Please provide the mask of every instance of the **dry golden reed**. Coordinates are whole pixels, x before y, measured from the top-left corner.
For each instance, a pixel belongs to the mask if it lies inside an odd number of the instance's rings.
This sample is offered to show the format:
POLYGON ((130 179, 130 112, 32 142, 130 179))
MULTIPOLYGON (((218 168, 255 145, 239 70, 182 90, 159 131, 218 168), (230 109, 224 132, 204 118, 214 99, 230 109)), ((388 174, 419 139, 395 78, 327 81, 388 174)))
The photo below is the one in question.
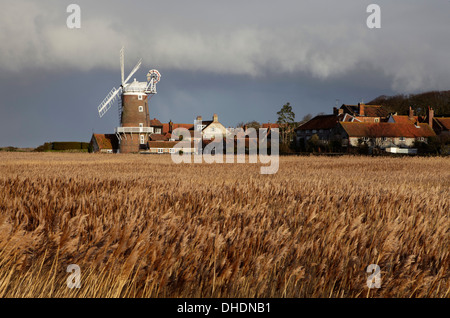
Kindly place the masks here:
POLYGON ((260 175, 260 164, 173 164, 170 156, 33 153, 0 153, 0 297, 450 297, 450 224, 449 213, 450 159, 446 158, 296 157, 281 157, 279 172, 274 175, 260 175), (377 263, 381 269, 381 288, 368 289, 366 267, 377 263), (68 288, 66 268, 71 264, 78 264, 81 270, 81 288, 68 288))

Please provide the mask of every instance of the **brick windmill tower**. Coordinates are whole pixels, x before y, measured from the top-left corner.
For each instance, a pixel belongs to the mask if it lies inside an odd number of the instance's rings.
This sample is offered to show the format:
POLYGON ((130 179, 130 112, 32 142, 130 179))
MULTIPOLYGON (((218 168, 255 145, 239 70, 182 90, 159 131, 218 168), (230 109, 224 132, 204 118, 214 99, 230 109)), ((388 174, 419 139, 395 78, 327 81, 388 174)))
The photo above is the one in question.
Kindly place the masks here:
POLYGON ((119 148, 121 153, 129 153, 138 152, 146 149, 149 134, 153 133, 153 127, 150 127, 150 120, 148 103, 151 98, 156 93, 156 84, 160 81, 161 75, 157 70, 150 70, 147 75, 147 82, 140 82, 135 79, 129 83, 130 78, 135 74, 140 67, 142 60, 140 60, 125 80, 124 75, 124 47, 120 52, 121 80, 122 83, 119 88, 113 88, 98 107, 99 116, 102 117, 116 100, 118 97, 120 127, 115 128, 115 132, 119 141, 119 148))

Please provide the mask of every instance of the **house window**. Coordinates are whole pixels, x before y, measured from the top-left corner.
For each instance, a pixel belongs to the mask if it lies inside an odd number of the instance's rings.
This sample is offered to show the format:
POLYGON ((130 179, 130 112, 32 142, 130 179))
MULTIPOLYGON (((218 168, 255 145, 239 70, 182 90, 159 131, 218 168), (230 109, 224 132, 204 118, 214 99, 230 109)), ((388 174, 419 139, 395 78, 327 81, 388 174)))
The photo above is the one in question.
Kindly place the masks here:
POLYGON ((142 100, 143 99, 143 95, 141 94, 138 95, 138 100, 142 100))
POLYGON ((176 149, 174 148, 170 148, 169 151, 169 153, 173 154, 174 152, 175 154, 176 149))
POLYGON ((140 135, 140 144, 144 144, 145 142, 145 136, 144 135, 140 135))
POLYGON ((376 123, 380 122, 379 121, 379 118, 375 118, 374 121, 376 123))
POLYGON ((158 154, 162 154, 163 152, 163 148, 158 148, 158 154))
POLYGON ((156 128, 155 131, 156 134, 160 134, 161 133, 161 129, 160 128, 156 128))
POLYGON ((399 141, 404 142, 405 141, 405 137, 399 137, 399 141))
POLYGON ((387 141, 387 137, 382 137, 382 141, 387 141))
POLYGON ((423 137, 419 137, 418 140, 422 142, 426 141, 425 140, 425 138, 423 137))
POLYGON ((211 127, 211 132, 215 132, 215 127, 211 127))
POLYGON ((369 137, 363 137, 363 141, 365 141, 365 142, 369 141, 369 137))
POLYGON ((139 108, 139 112, 143 112, 143 106, 139 106, 138 110, 139 108))

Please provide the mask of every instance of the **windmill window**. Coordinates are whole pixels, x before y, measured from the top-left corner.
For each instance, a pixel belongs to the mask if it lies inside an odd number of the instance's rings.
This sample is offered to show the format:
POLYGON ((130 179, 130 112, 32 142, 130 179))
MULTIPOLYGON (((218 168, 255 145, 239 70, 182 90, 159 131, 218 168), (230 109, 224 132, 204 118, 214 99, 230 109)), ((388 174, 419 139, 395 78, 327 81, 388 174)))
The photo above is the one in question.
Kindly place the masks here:
POLYGON ((143 99, 143 95, 141 94, 138 95, 138 100, 142 100, 143 99))
POLYGON ((139 112, 143 112, 143 106, 139 106, 139 112))
POLYGON ((143 123, 139 123, 139 127, 142 128, 143 128, 143 123))
POLYGON ((144 135, 140 135, 140 144, 144 144, 145 142, 145 136, 144 135))

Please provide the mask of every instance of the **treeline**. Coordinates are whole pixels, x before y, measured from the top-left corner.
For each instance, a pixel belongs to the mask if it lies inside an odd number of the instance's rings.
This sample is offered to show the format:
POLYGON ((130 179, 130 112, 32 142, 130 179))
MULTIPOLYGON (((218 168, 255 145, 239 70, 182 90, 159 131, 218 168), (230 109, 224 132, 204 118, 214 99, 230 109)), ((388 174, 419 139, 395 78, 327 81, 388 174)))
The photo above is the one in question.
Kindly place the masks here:
POLYGON ((82 142, 49 142, 42 145, 41 145, 34 150, 39 152, 52 151, 77 151, 84 152, 89 151, 90 145, 90 143, 82 142))
POLYGON ((370 105, 382 105, 389 111, 394 113, 396 112, 400 115, 407 115, 410 105, 414 110, 416 115, 425 116, 428 108, 430 105, 434 110, 435 116, 450 116, 450 90, 447 91, 433 91, 417 94, 408 94, 410 95, 401 94, 393 96, 387 96, 383 95, 376 98, 367 104, 370 105))

